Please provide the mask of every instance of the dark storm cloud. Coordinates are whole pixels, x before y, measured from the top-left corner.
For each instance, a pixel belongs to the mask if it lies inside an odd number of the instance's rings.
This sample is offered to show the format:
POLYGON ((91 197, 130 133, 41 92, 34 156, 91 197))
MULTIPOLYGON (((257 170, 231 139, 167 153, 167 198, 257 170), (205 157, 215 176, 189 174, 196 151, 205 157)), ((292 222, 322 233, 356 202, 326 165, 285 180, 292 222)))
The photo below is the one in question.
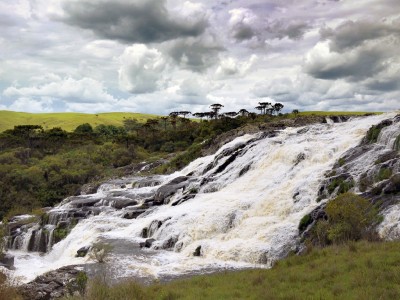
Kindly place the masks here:
POLYGON ((117 40, 128 43, 138 43, 161 42, 181 37, 200 36, 208 26, 208 21, 204 18, 185 20, 173 16, 165 7, 166 0, 158 0, 110 1, 104 0, 94 1, 86 0, 84 1, 65 1, 63 5, 65 16, 61 19, 67 24, 78 27, 91 30, 97 35, 103 38, 117 40))
POLYGON ((218 62, 218 54, 222 51, 224 51, 224 49, 217 41, 214 37, 207 35, 200 38, 192 38, 180 39, 173 41, 169 42, 165 45, 165 49, 168 54, 172 57, 174 61, 178 63, 180 67, 191 70, 196 72, 200 72, 214 65, 218 62))
POLYGON ((301 39, 304 35, 310 28, 310 27, 307 23, 303 22, 294 22, 286 24, 282 21, 275 24, 269 28, 269 31, 277 38, 282 39, 286 37, 290 39, 295 40, 301 39))
POLYGON ((353 21, 348 21, 335 29, 325 28, 321 29, 321 38, 330 40, 330 47, 332 51, 340 52, 357 47, 368 41, 377 39, 381 37, 391 35, 399 37, 400 35, 400 23, 389 23, 391 24, 375 22, 374 23, 362 21, 355 22, 353 21))
POLYGON ((315 78, 321 79, 332 80, 343 78, 345 78, 351 81, 358 81, 375 75, 386 68, 384 63, 385 53, 380 51, 380 49, 362 49, 359 51, 354 53, 350 53, 347 55, 340 58, 333 56, 328 60, 315 60, 306 66, 306 72, 315 78))
POLYGON ((366 84, 367 89, 383 92, 387 92, 394 91, 398 90, 400 87, 399 77, 397 76, 396 78, 384 79, 376 79, 371 81, 366 84))

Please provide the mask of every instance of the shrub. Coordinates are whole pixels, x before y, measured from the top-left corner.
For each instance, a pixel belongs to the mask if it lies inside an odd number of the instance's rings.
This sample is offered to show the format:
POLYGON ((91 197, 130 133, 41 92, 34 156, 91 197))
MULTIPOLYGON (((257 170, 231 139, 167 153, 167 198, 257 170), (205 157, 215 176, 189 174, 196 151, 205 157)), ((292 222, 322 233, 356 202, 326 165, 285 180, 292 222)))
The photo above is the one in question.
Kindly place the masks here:
POLYGON ((392 170, 387 168, 381 168, 378 174, 376 179, 378 180, 376 181, 380 181, 385 180, 390 178, 392 174, 392 170))
POLYGON ((308 214, 304 216, 303 217, 300 222, 298 227, 300 232, 304 231, 308 226, 309 225, 312 223, 312 219, 310 214, 308 214))
POLYGON ((325 210, 328 217, 328 220, 319 221, 311 233, 311 238, 315 244, 319 244, 321 246, 332 243, 337 244, 344 243, 350 241, 355 241, 372 236, 373 229, 373 225, 379 222, 379 218, 378 213, 374 206, 367 200, 357 195, 350 193, 345 193, 328 202, 325 210))
POLYGON ((99 242, 98 243, 94 243, 92 246, 91 251, 89 254, 90 258, 100 263, 106 262, 105 261, 106 259, 110 253, 112 249, 112 246, 108 244, 99 242))

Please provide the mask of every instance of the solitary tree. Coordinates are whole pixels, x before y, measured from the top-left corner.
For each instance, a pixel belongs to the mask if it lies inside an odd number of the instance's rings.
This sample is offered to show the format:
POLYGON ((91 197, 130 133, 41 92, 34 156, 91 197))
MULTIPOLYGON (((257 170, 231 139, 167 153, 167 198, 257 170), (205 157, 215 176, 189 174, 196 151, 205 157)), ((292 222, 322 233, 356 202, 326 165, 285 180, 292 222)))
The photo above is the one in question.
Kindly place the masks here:
POLYGON ((260 106, 257 106, 254 108, 260 111, 260 114, 263 114, 264 108, 263 106, 259 105, 260 106))
POLYGON ((273 108, 274 110, 277 114, 283 109, 284 105, 280 103, 277 103, 273 105, 273 108))
POLYGON ((170 114, 169 113, 170 121, 174 129, 175 130, 176 130, 177 116, 178 118, 179 112, 172 112, 170 114))
POLYGON ((238 114, 243 117, 244 116, 248 116, 249 112, 245 109, 240 109, 242 110, 239 110, 238 114))
POLYGON ((214 113, 215 120, 216 119, 218 118, 218 114, 220 110, 223 106, 224 105, 220 104, 216 103, 217 104, 212 104, 210 107, 214 113))

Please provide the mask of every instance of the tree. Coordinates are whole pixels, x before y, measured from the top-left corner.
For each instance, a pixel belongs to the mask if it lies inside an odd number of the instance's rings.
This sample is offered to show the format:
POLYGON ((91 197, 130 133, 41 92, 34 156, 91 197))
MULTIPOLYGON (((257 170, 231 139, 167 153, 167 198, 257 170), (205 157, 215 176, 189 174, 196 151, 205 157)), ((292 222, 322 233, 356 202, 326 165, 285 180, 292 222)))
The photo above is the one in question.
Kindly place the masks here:
POLYGON ((239 110, 238 114, 243 117, 246 116, 248 116, 249 112, 245 109, 240 109, 242 110, 239 110))
POLYGON ((221 108, 224 107, 222 104, 219 104, 218 103, 210 105, 210 107, 212 110, 214 114, 215 119, 219 118, 218 117, 218 114, 221 108))
POLYGON ((291 112, 296 116, 299 114, 299 110, 295 109, 291 112))
POLYGON ((277 114, 283 109, 284 105, 280 103, 277 103, 273 105, 273 108, 274 110, 277 114))
POLYGON ((228 112, 224 113, 224 116, 231 117, 231 118, 237 116, 237 113, 235 112, 228 112))
POLYGON ((262 114, 264 110, 264 107, 260 105, 258 106, 256 106, 255 109, 260 111, 260 114, 262 114))
POLYGON ((259 106, 263 107, 262 108, 262 113, 265 114, 266 114, 266 112, 267 108, 271 106, 271 103, 269 102, 259 102, 259 106))
POLYGON ((170 121, 174 129, 175 130, 176 130, 177 116, 178 118, 179 112, 172 112, 170 114, 169 113, 170 121))
POLYGON ((166 132, 167 129, 167 125, 169 118, 167 117, 162 117, 160 118, 164 124, 164 129, 166 132))
POLYGON ((186 115, 190 115, 192 113, 189 111, 182 111, 178 112, 178 114, 183 116, 183 118, 186 118, 186 115))
POLYGON ((93 133, 93 129, 91 125, 89 123, 85 123, 80 125, 75 128, 74 133, 83 134, 91 134, 93 133))

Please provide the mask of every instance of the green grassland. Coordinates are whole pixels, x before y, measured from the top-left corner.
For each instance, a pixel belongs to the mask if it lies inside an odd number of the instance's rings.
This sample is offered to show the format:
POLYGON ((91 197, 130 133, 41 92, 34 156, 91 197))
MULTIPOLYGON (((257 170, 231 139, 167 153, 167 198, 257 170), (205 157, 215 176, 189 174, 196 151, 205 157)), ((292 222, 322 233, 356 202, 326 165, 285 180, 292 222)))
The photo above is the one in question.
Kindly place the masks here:
MULTIPOLYGON (((137 299, 247 299, 387 299, 400 299, 400 242, 362 242, 333 246, 321 249, 314 248, 306 254, 299 256, 293 255, 279 262, 271 269, 261 269, 232 272, 223 272, 218 274, 199 276, 183 280, 179 280, 164 284, 155 284, 148 286, 143 286, 132 281, 118 284, 107 288, 100 279, 94 280, 89 284, 85 298, 90 300, 137 299)), ((84 299, 76 297, 72 299, 84 299)))
POLYGON ((135 113, 119 112, 102 113, 96 114, 74 113, 40 113, 34 114, 30 113, 7 111, 0 111, 0 132, 12 128, 17 125, 40 125, 45 129, 50 129, 54 127, 60 127, 67 131, 73 131, 79 124, 88 123, 94 127, 101 124, 109 125, 122 126, 123 124, 123 120, 129 118, 137 119, 139 122, 144 123, 147 119, 156 117, 155 115, 135 113))

